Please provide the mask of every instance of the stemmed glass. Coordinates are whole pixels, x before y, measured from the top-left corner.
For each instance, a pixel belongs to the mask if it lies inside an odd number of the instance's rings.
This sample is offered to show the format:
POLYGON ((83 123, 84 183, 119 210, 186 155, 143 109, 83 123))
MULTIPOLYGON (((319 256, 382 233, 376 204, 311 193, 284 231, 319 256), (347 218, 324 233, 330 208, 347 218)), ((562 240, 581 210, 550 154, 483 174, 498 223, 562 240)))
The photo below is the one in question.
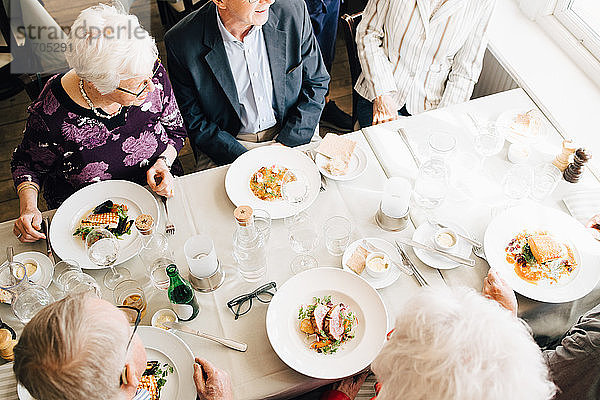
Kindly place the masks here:
POLYGON ((305 218, 294 223, 289 230, 289 239, 292 249, 299 255, 293 259, 290 266, 293 273, 295 274, 311 268, 316 268, 318 265, 317 259, 309 254, 316 248, 318 241, 318 233, 314 224, 309 220, 305 218))
POLYGON ((480 156, 481 156, 480 169, 482 169, 487 158, 497 154, 501 151, 504 145, 505 136, 502 130, 494 123, 488 122, 488 123, 479 125, 477 135, 475 136, 474 143, 475 149, 480 156))
POLYGON ((114 267, 114 264, 118 258, 119 252, 119 246, 118 241, 112 233, 106 229, 102 228, 95 228, 86 236, 86 246, 88 258, 95 264, 102 267, 109 267, 110 271, 105 274, 103 282, 106 287, 112 290, 116 287, 118 283, 130 277, 130 273, 127 269, 114 267))
POLYGON ((283 197, 293 209, 294 213, 293 215, 284 219, 285 226, 289 228, 299 220, 300 206, 308 197, 309 193, 309 181, 307 175, 302 171, 299 170, 294 172, 288 171, 285 173, 281 187, 281 192, 283 197))

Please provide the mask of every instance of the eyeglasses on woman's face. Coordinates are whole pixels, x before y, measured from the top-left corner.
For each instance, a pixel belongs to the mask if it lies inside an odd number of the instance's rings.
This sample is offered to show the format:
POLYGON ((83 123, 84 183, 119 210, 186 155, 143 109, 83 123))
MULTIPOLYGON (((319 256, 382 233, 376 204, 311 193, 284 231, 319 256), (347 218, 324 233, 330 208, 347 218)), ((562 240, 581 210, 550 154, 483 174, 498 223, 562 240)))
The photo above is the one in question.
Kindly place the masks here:
POLYGON ((142 85, 140 90, 136 93, 124 88, 118 87, 115 89, 128 94, 134 96, 137 98, 141 96, 146 90, 150 83, 150 82, 155 76, 161 64, 161 61, 159 57, 157 60, 158 62, 150 78, 144 80, 140 85, 142 85))

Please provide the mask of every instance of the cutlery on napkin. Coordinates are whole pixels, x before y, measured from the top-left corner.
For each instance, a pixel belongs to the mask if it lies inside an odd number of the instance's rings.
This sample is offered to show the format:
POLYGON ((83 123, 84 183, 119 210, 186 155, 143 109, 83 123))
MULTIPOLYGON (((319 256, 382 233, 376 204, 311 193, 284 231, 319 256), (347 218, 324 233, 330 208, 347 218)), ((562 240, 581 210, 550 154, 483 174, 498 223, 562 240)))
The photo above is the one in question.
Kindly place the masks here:
POLYGON ((162 323, 166 326, 173 329, 190 334, 192 334, 206 339, 211 340, 230 348, 244 353, 247 349, 247 344, 230 339, 222 338, 206 333, 194 330, 180 323, 176 322, 167 322, 162 323))
POLYGON ((398 238, 397 240, 401 243, 412 247, 435 253, 443 256, 449 259, 462 265, 473 266, 475 265, 475 261, 473 259, 467 258, 446 252, 446 251, 439 250, 431 246, 426 245, 412 240, 407 238, 398 238))

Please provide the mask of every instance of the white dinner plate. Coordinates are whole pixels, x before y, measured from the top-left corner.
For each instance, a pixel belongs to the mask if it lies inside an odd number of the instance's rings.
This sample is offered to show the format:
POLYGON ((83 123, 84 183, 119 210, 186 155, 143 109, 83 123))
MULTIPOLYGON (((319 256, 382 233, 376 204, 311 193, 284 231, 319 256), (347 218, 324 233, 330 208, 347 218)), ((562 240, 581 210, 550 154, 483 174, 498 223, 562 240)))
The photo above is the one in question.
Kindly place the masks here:
POLYGON ((327 170, 324 167, 327 163, 329 159, 321 154, 316 152, 315 162, 321 173, 329 179, 340 181, 348 181, 356 178, 363 174, 367 166, 367 155, 360 147, 356 146, 352 154, 346 173, 342 175, 333 175, 327 170))
POLYGON ((366 368, 380 352, 385 342, 388 328, 387 313, 384 303, 378 293, 365 281, 352 272, 348 272, 338 268, 314 268, 293 276, 279 288, 269 305, 266 318, 267 334, 272 347, 281 360, 291 368, 305 375, 320 379, 338 379, 352 375, 366 368), (301 306, 311 304, 314 297, 322 297, 330 294, 334 303, 343 303, 356 314, 358 321, 355 337, 347 342, 334 354, 321 354, 309 348, 310 343, 299 329, 298 313, 301 306))
MULTIPOLYGON (((193 369, 194 359, 193 354, 185 342, 178 337, 162 329, 149 326, 139 326, 137 332, 145 347, 148 361, 159 361, 162 366, 165 362, 174 367, 174 371, 167 376, 167 381, 161 392, 161 399, 193 400, 196 399, 197 394, 193 378, 193 369)), ((17 391, 20 400, 35 400, 22 385, 18 384, 17 391)))
POLYGON ((573 218, 558 210, 538 205, 524 205, 509 209, 495 217, 488 226, 484 239, 484 247, 488 262, 507 282, 515 291, 529 298, 540 301, 552 303, 559 303, 573 301, 585 296, 596 286, 600 279, 600 271, 598 245, 586 231, 585 227, 573 218), (528 282, 518 277, 514 270, 514 266, 506 261, 505 248, 513 237, 524 230, 533 231, 546 231, 568 239, 574 246, 575 259, 579 262, 574 275, 567 281, 556 284, 537 284, 528 282))
POLYGON ((14 261, 22 262, 27 259, 34 259, 38 264, 41 273, 40 277, 35 283, 46 288, 48 288, 52 280, 54 266, 50 258, 44 254, 36 251, 29 251, 14 255, 14 261))
POLYGON ((504 133, 507 140, 512 143, 533 143, 541 141, 546 135, 548 128, 545 119, 541 113, 536 108, 532 113, 540 122, 540 128, 538 131, 531 133, 526 133, 510 128, 514 123, 515 119, 518 114, 524 114, 533 109, 531 108, 523 108, 519 109, 509 109, 501 114, 496 121, 499 130, 504 133))
MULTIPOLYGON (((415 254, 422 262, 431 267, 439 269, 452 269, 463 265, 458 263, 438 254, 421 249, 413 248, 415 254)), ((414 231, 412 239, 423 244, 434 247, 433 236, 435 232, 438 228, 431 225, 425 221, 414 231)), ((458 238, 456 246, 447 252, 463 257, 469 257, 473 247, 463 239, 458 238)), ((460 234, 468 236, 468 232, 463 228, 455 223, 446 221, 440 221, 449 228, 460 234)))
POLYGON ((228 197, 235 206, 247 205, 255 209, 262 209, 267 211, 273 220, 292 216, 297 211, 302 211, 306 209, 313 203, 320 191, 320 178, 319 171, 314 162, 301 152, 297 150, 281 146, 266 146, 253 149, 243 154, 232 163, 227 172, 225 180, 225 186, 228 197), (293 172, 299 170, 305 173, 309 181, 309 193, 307 199, 296 209, 284 200, 264 201, 255 196, 250 189, 250 180, 254 173, 262 167, 267 167, 276 165, 287 168, 293 172))
MULTIPOLYGON (((386 253, 391 260, 401 264, 401 260, 394 245, 387 241, 379 238, 363 238, 365 239, 360 239, 350 244, 345 251, 342 257, 342 268, 354 274, 357 274, 346 265, 348 261, 358 246, 365 240, 375 247, 386 253)), ((359 275, 364 279, 375 289, 381 289, 389 286, 395 282, 399 278, 402 273, 399 269, 391 265, 388 272, 383 278, 375 278, 368 274, 366 269, 359 275)))
MULTIPOLYGON (((111 200, 115 203, 124 204, 128 207, 128 219, 134 219, 141 214, 149 214, 155 219, 155 226, 159 226, 160 213, 156 199, 148 190, 137 184, 128 181, 118 180, 108 180, 92 184, 81 189, 68 197, 57 210, 51 222, 50 229, 50 239, 55 253, 62 259, 72 259, 78 262, 81 267, 87 269, 103 269, 90 261, 87 256, 84 241, 78 236, 72 236, 82 218, 89 214, 97 206, 107 200, 111 200)), ((136 229, 132 226, 130 235, 124 235, 119 239, 120 251, 116 264, 123 263, 136 255, 140 245, 140 236, 136 229)))

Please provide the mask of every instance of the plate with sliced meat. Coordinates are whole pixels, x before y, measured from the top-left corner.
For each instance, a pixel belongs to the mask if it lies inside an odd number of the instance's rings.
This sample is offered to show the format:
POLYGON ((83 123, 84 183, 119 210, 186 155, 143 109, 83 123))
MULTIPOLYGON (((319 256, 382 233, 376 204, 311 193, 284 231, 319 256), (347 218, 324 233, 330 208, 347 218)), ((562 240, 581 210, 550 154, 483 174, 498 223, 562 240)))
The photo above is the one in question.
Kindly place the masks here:
POLYGON ((302 272, 284 283, 270 302, 266 320, 267 332, 271 345, 282 361, 295 370, 307 376, 322 379, 338 379, 355 374, 368 366, 380 351, 385 341, 388 328, 388 318, 385 306, 377 291, 364 280, 355 274, 338 268, 317 268, 302 272))
POLYGON ((123 263, 136 255, 140 244, 140 236, 132 224, 136 217, 142 214, 150 214, 159 227, 159 210, 157 201, 150 191, 139 185, 128 181, 118 180, 109 180, 92 184, 81 189, 65 200, 55 213, 50 226, 50 240, 56 255, 62 259, 71 259, 77 261, 83 269, 97 269, 102 268, 92 263, 87 256, 85 246, 85 236, 95 227, 108 228, 118 239, 120 250, 116 264, 123 263))

